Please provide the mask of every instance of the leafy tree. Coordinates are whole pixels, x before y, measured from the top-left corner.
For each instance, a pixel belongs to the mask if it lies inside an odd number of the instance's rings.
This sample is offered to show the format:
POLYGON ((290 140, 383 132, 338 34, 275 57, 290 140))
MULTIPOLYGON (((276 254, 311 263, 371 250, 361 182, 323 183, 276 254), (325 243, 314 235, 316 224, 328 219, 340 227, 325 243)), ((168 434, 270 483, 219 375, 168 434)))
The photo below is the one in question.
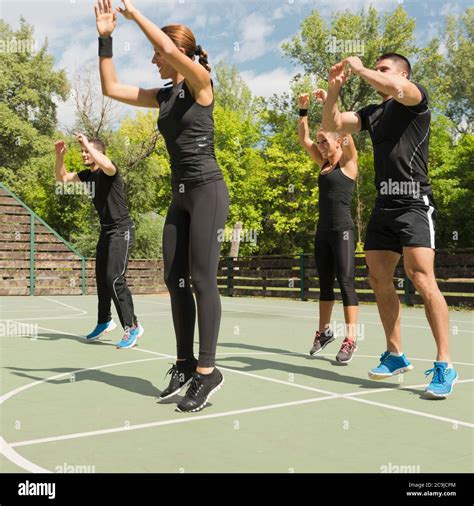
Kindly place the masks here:
POLYGON ((53 99, 66 100, 68 93, 68 84, 64 70, 57 71, 53 69, 54 59, 47 51, 47 41, 35 53, 33 27, 21 19, 19 29, 15 31, 4 21, 0 19, 0 39, 6 46, 0 62, 0 178, 22 197, 37 175, 37 161, 50 152, 50 138, 56 127, 56 105, 53 99))

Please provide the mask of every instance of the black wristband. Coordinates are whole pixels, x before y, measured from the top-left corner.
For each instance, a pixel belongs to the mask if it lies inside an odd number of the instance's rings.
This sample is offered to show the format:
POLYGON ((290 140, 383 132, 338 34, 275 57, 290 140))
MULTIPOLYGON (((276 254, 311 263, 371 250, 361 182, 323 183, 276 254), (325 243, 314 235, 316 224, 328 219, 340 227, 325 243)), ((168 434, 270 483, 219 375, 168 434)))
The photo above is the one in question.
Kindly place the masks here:
POLYGON ((300 107, 299 112, 299 116, 302 117, 307 116, 308 114, 308 110, 306 109, 301 109, 300 107))
POLYGON ((113 56, 112 45, 112 40, 113 40, 111 36, 107 36, 109 37, 99 37, 98 39, 99 43, 98 48, 98 53, 99 57, 106 57, 110 58, 113 56))

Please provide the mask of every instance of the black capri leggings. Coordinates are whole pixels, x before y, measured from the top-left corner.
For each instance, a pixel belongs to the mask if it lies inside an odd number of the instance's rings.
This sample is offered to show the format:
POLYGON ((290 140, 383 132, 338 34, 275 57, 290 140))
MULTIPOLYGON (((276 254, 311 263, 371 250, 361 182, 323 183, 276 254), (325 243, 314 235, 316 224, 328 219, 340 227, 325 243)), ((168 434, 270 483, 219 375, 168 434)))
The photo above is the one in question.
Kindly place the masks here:
POLYGON ((196 295, 199 333, 199 355, 198 366, 203 367, 213 367, 214 363, 221 316, 221 306, 217 283, 217 272, 223 232, 229 209, 229 195, 224 179, 189 189, 182 193, 174 191, 165 222, 163 237, 164 276, 171 298, 172 314, 177 343, 177 359, 190 359, 194 357, 193 346, 196 312, 194 300, 190 285, 190 279, 196 295))
POLYGON ((334 284, 335 278, 337 278, 344 306, 358 306, 358 298, 355 290, 354 279, 355 275, 354 256, 355 251, 354 230, 338 231, 325 231, 317 230, 315 238, 315 259, 320 281, 320 301, 331 301, 335 300, 334 293, 334 284))

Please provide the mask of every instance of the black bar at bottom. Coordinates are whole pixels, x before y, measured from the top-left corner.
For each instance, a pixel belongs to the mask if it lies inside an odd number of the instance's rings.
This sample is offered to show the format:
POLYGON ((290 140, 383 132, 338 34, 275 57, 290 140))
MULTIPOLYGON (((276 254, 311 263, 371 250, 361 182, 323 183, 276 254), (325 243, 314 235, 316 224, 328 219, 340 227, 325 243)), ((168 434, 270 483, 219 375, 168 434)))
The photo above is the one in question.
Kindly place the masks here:
POLYGON ((0 506, 7 506, 29 504, 62 505, 151 505, 155 506, 174 505, 286 505, 290 506, 307 505, 376 505, 380 506, 403 505, 440 505, 473 506, 472 475, 466 474, 264 474, 131 474, 0 474, 0 506))

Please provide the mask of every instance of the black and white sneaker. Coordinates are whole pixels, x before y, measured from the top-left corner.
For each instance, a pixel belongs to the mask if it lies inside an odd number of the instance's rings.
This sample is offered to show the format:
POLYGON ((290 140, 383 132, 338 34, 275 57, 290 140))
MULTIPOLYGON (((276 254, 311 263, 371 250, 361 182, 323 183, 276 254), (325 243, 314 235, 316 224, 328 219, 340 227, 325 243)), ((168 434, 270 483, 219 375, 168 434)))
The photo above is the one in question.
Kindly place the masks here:
POLYGON ((216 368, 208 375, 203 375, 197 372, 193 372, 193 377, 185 396, 177 407, 177 411, 182 412, 197 412, 204 408, 210 397, 221 388, 224 382, 224 378, 221 372, 216 368))
POLYGON ((170 368, 167 372, 165 376, 169 374, 171 375, 171 379, 167 388, 162 391, 158 399, 161 401, 172 397, 177 394, 190 383, 197 366, 197 360, 195 359, 192 361, 182 361, 184 362, 179 361, 170 368))
POLYGON ((335 338, 331 330, 328 330, 322 333, 316 330, 316 332, 312 347, 309 352, 311 356, 319 353, 329 344, 335 340, 335 338))

